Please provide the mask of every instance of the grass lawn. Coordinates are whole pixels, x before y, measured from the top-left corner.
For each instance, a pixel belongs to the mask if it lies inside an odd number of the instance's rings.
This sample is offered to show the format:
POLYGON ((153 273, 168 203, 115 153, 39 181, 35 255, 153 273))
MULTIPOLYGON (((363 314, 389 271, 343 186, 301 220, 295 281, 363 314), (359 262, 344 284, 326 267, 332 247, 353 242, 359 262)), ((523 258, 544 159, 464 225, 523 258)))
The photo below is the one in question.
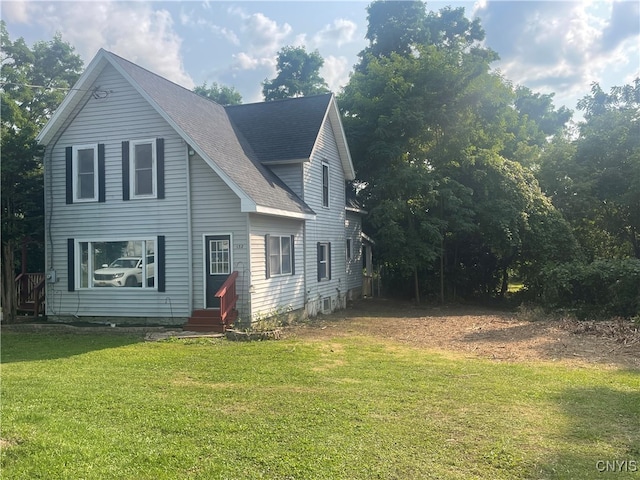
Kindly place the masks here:
POLYGON ((375 479, 528 479, 638 478, 640 467, 640 372, 602 367, 572 367, 549 363, 502 363, 422 350, 363 336, 322 341, 296 339, 268 342, 234 343, 223 340, 177 340, 145 344, 139 338, 109 335, 2 334, 2 479, 375 479), (618 472, 599 472, 607 467, 618 472))

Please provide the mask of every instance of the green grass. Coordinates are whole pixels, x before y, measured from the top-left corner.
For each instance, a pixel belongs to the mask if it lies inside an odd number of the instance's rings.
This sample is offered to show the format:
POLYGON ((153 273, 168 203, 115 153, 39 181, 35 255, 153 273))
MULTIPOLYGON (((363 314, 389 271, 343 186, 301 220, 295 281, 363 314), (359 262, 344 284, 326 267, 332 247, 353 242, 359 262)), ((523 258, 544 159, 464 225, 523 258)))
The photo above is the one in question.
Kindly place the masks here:
POLYGON ((639 478, 635 472, 599 473, 597 461, 640 461, 640 372, 594 367, 569 367, 548 363, 508 364, 434 353, 360 336, 328 342, 301 340, 233 344, 223 340, 183 340, 144 344, 134 337, 3 333, 2 341, 2 479, 10 479, 376 479, 504 479, 537 478, 543 479, 639 478))

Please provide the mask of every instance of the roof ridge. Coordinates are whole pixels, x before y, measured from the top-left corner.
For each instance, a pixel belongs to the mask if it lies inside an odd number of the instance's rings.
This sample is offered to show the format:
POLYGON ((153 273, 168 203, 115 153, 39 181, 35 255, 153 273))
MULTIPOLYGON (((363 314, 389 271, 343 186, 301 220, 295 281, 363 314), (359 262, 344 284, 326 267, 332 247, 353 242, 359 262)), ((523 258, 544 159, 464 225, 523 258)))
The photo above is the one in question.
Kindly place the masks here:
POLYGON ((261 101, 248 103, 244 103, 235 105, 228 105, 224 106, 225 109, 229 109, 242 107, 249 106, 266 104, 267 105, 287 102, 290 101, 298 101, 307 99, 311 99, 321 97, 334 96, 333 92, 329 92, 329 93, 309 95, 307 96, 291 97, 282 99, 278 99, 267 101, 261 101))
POLYGON ((118 60, 126 63, 138 69, 143 70, 147 73, 152 75, 163 81, 171 84, 199 98, 206 100, 222 107, 224 106, 215 101, 210 98, 200 95, 189 89, 167 78, 125 58, 119 55, 105 49, 102 49, 105 53, 112 56, 117 58, 118 60))

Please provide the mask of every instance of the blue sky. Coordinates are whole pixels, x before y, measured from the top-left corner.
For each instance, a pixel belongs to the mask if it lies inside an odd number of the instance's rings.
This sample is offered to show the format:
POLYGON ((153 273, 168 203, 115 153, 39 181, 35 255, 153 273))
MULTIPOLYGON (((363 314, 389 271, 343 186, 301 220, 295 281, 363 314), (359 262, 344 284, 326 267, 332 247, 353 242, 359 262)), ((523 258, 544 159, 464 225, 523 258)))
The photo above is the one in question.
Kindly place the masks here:
MULTIPOLYGON (((99 48, 104 48, 139 64, 188 88, 207 82, 234 86, 242 95, 245 103, 261 100, 261 82, 274 76, 277 51, 287 45, 304 45, 308 51, 318 50, 326 62, 321 73, 335 93, 347 83, 350 72, 358 60, 357 54, 366 46, 367 1, 237 1, 233 2, 201 1, 170 2, 122 1, 52 2, 42 1, 2 1, 0 13, 13 40, 23 37, 29 45, 38 40, 49 40, 57 32, 76 49, 87 64, 99 48)), ((469 18, 479 17, 486 32, 485 45, 498 52, 502 59, 492 66, 515 84, 520 84, 542 93, 555 93, 554 104, 575 109, 576 101, 588 93, 591 83, 597 81, 605 89, 630 82, 640 74, 640 0, 585 0, 577 2, 542 1, 498 1, 480 0, 475 2, 426 2, 429 9, 437 10, 447 5, 464 7, 469 18)))

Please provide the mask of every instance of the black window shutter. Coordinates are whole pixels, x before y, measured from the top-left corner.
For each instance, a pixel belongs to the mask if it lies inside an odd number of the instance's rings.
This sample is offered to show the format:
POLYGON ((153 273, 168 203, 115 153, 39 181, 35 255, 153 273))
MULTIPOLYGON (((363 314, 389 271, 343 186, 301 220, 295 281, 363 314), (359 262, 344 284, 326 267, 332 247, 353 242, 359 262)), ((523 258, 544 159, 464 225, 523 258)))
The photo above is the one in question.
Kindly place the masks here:
POLYGON ((72 147, 66 147, 65 151, 66 165, 66 204, 72 204, 73 202, 73 151, 72 147))
POLYGON ((71 292, 75 290, 75 266, 74 239, 70 238, 67 239, 68 259, 68 291, 71 292))
POLYGON ((328 249, 327 267, 327 271, 328 279, 331 280, 331 269, 332 271, 331 264, 331 242, 329 242, 328 244, 327 251, 328 249))
POLYGON ((157 288, 159 292, 166 292, 165 277, 165 236, 158 236, 157 241, 157 249, 155 261, 156 267, 155 277, 156 275, 157 288))
POLYGON ((290 245, 291 253, 291 265, 292 275, 295 275, 295 251, 294 247, 295 243, 295 236, 291 235, 290 245))
POLYGON ((321 274, 320 261, 322 253, 322 246, 320 242, 318 242, 317 245, 317 279, 319 283, 321 280, 321 274))
POLYGON ((98 144, 98 201, 101 202, 105 202, 106 197, 105 194, 105 144, 98 144))
POLYGON ((122 180, 123 196, 123 200, 126 201, 130 199, 130 176, 129 153, 129 141, 122 141, 122 180))
POLYGON ((269 238, 270 240, 270 235, 266 234, 268 235, 265 235, 265 262, 266 268, 265 266, 266 274, 266 279, 270 279, 270 254, 269 245, 270 243, 269 238))
POLYGON ((165 199, 164 178, 164 138, 157 138, 156 143, 157 181, 157 199, 165 199))

